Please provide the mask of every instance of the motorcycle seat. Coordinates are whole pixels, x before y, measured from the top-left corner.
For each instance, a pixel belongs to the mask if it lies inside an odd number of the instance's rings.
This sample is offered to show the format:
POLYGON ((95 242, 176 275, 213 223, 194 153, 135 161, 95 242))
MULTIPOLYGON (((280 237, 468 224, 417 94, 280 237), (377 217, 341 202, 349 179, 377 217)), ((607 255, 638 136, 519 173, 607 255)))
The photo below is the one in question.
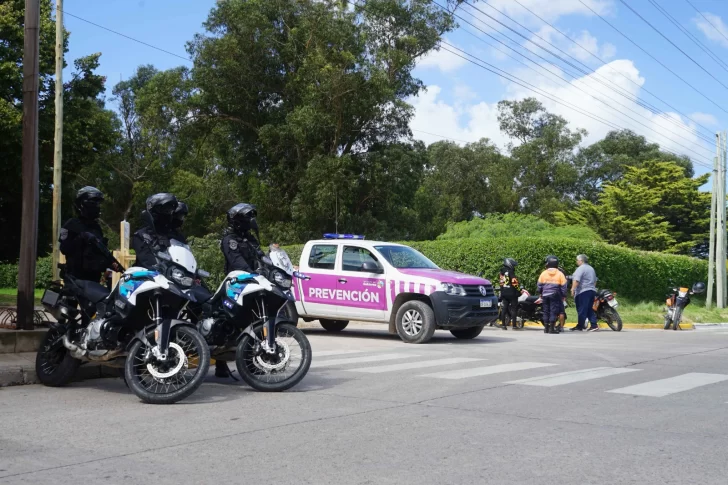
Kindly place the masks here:
POLYGON ((539 300, 540 296, 536 295, 532 295, 528 297, 527 297, 525 301, 528 303, 535 303, 539 300))
POLYGON ((93 303, 97 303, 106 298, 109 294, 108 289, 104 286, 93 281, 83 280, 75 280, 74 282, 80 295, 87 299, 93 303))

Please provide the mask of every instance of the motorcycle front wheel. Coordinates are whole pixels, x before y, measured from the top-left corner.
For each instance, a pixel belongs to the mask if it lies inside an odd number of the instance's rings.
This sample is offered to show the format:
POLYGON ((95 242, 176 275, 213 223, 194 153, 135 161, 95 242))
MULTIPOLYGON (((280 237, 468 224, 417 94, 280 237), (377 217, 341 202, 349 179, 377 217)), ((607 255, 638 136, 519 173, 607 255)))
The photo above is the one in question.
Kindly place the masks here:
POLYGON ((602 318, 613 331, 621 331, 623 324, 620 316, 617 311, 611 308, 606 308, 603 312, 602 318))
POLYGON ((163 362, 150 358, 151 348, 141 341, 136 341, 131 348, 125 364, 125 376, 127 384, 134 394, 148 404, 171 404, 186 398, 196 391, 204 381, 210 365, 210 355, 208 345, 196 330, 185 326, 172 328, 172 331, 167 359, 163 362))
POLYGON ((676 308, 674 312, 673 319, 673 324, 672 329, 674 330, 678 330, 680 325, 682 316, 683 310, 682 308, 676 308))
POLYGON ((236 353, 236 364, 240 377, 249 385, 257 390, 265 392, 279 392, 289 389, 299 383, 306 375, 311 365, 312 355, 310 344, 304 333, 293 325, 288 323, 281 323, 276 326, 276 337, 277 351, 273 354, 266 353, 261 347, 263 336, 263 325, 258 325, 253 330, 256 340, 246 333, 238 345, 236 353))

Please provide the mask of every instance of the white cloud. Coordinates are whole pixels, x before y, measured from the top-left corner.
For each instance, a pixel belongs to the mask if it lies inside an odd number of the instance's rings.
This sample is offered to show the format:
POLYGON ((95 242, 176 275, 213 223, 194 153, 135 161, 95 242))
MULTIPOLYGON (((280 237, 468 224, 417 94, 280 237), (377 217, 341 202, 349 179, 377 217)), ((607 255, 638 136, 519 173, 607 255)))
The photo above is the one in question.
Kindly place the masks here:
POLYGON ((466 59, 452 53, 451 51, 458 52, 446 46, 436 51, 434 50, 429 52, 418 61, 417 66, 424 69, 438 69, 443 72, 448 73, 453 72, 459 69, 468 62, 466 59))
POLYGON ((715 116, 711 115, 711 114, 699 112, 695 112, 690 115, 691 119, 698 123, 709 126, 718 126, 718 121, 715 116))
POLYGON ((579 46, 571 42, 568 48, 568 52, 573 56, 583 62, 590 62, 595 60, 592 55, 595 55, 606 61, 614 57, 616 53, 616 47, 612 44, 608 43, 604 43, 600 46, 596 37, 591 35, 586 29, 577 37, 571 36, 579 46))
MULTIPOLYGON (((584 4, 577 0, 519 0, 523 5, 538 15, 549 21, 555 20, 562 16, 575 14, 591 16, 595 15, 583 4, 589 5, 588 6, 600 15, 605 15, 609 13, 613 4, 612 0, 583 0, 584 4)), ((516 2, 512 0, 489 0, 487 3, 510 16, 519 20, 538 21, 530 13, 516 2)), ((486 7, 480 9, 486 11, 491 10, 486 7)))
POLYGON ((459 83, 455 85, 454 92, 455 97, 458 102, 468 102, 473 101, 478 98, 477 94, 472 88, 465 84, 459 83))
MULTIPOLYGON (((517 85, 508 84, 502 98, 515 99, 534 97, 540 100, 548 111, 562 116, 569 121, 571 129, 583 128, 590 132, 582 144, 587 145, 602 139, 613 128, 594 118, 600 118, 621 128, 628 128, 667 149, 688 155, 699 163, 708 163, 702 158, 696 158, 694 152, 708 159, 712 156, 712 149, 692 132, 693 124, 674 113, 665 113, 658 115, 611 91, 605 91, 604 85, 595 80, 596 74, 582 77, 567 84, 543 77, 537 78, 531 73, 527 81, 559 101, 552 100, 517 85), (578 111, 563 105, 562 101, 576 107, 578 111)), ((431 86, 428 91, 410 101, 416 109, 411 128, 470 143, 486 136, 502 148, 509 142, 500 132, 497 119, 497 105, 483 102, 469 104, 458 102, 450 104, 438 99, 443 90, 438 86, 431 86)), ((607 83, 638 98, 645 81, 631 60, 616 60, 596 70, 601 82, 607 83)), ((414 132, 415 137, 429 143, 442 139, 435 136, 414 132)))
POLYGON ((697 15, 693 20, 693 21, 701 32, 709 39, 720 44, 724 47, 728 47, 728 28, 720 16, 707 12, 703 12, 702 15, 697 15))

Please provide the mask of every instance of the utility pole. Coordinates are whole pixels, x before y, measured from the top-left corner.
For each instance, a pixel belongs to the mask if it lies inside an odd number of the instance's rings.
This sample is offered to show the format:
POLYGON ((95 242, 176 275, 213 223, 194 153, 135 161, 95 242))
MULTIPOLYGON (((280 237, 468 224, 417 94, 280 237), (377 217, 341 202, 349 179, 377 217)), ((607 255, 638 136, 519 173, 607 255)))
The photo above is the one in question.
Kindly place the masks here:
POLYGON ((716 133, 716 153, 718 161, 718 190, 716 196, 717 201, 716 212, 716 242, 715 257, 716 279, 716 295, 717 307, 723 309, 726 305, 727 285, 728 281, 726 273, 726 161, 725 150, 726 138, 726 132, 716 133))
POLYGON ((60 261, 59 236, 61 225, 62 169, 63 116, 63 78, 62 74, 63 68, 64 45, 63 26, 63 0, 56 0, 56 60, 55 101, 55 123, 53 189, 52 236, 52 272, 54 281, 60 278, 58 265, 60 261))
POLYGON ((17 329, 33 330, 34 284, 36 270, 39 186, 38 138, 39 82, 39 44, 40 0, 26 0, 24 22, 23 91, 22 152, 22 220, 17 302, 18 312, 17 329))
POLYGON ((706 308, 711 309, 713 301, 715 277, 715 253, 716 223, 718 176, 718 168, 719 158, 714 156, 714 164, 712 174, 711 209, 710 214, 709 266, 708 282, 707 287, 706 304, 706 308))

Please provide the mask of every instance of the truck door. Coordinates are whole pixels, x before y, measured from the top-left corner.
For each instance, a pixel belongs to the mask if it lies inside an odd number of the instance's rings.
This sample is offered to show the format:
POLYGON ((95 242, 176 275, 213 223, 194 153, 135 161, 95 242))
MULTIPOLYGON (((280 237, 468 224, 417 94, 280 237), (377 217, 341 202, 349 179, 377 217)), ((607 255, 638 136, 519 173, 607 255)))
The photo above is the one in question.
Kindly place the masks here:
POLYGON ((386 278, 384 274, 384 266, 372 252, 366 248, 353 245, 345 245, 343 249, 341 270, 337 282, 337 295, 339 302, 339 315, 348 319, 382 320, 385 316, 385 312, 387 308, 386 291, 386 278))
POLYGON ((298 280, 301 287, 301 302, 306 315, 335 319, 339 314, 336 298, 338 279, 336 268, 340 246, 333 243, 331 244, 316 244, 312 246, 308 256, 307 268, 305 272, 311 280, 298 280))

